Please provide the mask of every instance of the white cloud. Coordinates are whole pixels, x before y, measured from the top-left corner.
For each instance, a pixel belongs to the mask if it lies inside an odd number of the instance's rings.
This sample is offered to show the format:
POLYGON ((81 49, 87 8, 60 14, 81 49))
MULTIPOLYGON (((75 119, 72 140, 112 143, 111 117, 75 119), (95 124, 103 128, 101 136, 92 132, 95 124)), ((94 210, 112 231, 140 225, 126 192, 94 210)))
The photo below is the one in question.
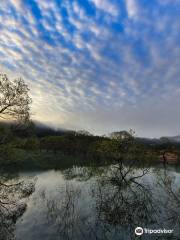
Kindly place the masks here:
POLYGON ((108 13, 113 16, 115 17, 119 15, 119 11, 118 6, 112 3, 112 1, 106 0, 92 0, 90 1, 94 3, 93 4, 99 9, 102 10, 107 13, 108 13))
POLYGON ((138 14, 138 9, 137 0, 125 0, 126 2, 126 7, 129 18, 136 18, 138 14))
MULTIPOLYGON (((178 43, 179 37, 179 24, 178 17, 166 12, 162 17, 156 7, 152 13, 148 7, 137 21, 128 21, 137 17, 142 6, 134 0, 127 0, 126 5, 129 18, 124 20, 125 31, 120 33, 111 29, 111 16, 109 23, 100 23, 97 15, 89 19, 82 7, 69 1, 65 1, 63 5, 68 12, 66 20, 73 29, 72 31, 65 25, 59 8, 53 1, 49 6, 47 1, 36 1, 43 17, 39 22, 46 31, 45 33, 52 38, 52 44, 43 37, 43 30, 39 28, 36 17, 23 5, 25 16, 22 11, 20 1, 13 0, 3 5, 2 21, 0 23, 0 50, 3 54, 0 59, 0 67, 8 72, 24 76, 30 88, 33 99, 33 118, 43 121, 52 121, 54 125, 64 126, 68 128, 87 128, 91 131, 101 133, 124 128, 134 127, 142 136, 145 131, 149 136, 154 126, 154 135, 162 134, 168 126, 167 134, 173 133, 178 130, 178 121, 180 121, 180 113, 174 108, 180 102, 179 93, 180 86, 178 80, 180 74, 179 65, 180 48, 178 43), (13 2, 19 18, 15 18, 9 10, 13 2), (162 125, 160 113, 166 115, 162 125), (174 124, 171 132, 169 121, 174 124), (25 25, 22 19, 25 19, 29 23, 25 25), (167 110, 162 106, 166 104, 167 110), (60 40, 63 35, 63 41, 60 40), (169 112, 171 116, 167 117, 169 112)), ((113 16, 118 16, 120 5, 116 8, 114 2, 92 0, 98 10, 102 10, 113 16)))

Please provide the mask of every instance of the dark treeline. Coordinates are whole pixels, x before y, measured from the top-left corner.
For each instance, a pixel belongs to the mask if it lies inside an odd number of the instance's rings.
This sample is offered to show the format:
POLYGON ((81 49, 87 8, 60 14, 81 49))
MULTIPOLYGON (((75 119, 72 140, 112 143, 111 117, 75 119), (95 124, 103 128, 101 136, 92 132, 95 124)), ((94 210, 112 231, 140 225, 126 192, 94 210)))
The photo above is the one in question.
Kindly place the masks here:
POLYGON ((33 162, 41 160, 41 165, 48 161, 49 168, 56 160, 56 165, 63 163, 60 161, 66 161, 64 157, 70 157, 80 159, 84 162, 92 162, 101 163, 107 162, 111 163, 119 161, 119 159, 128 161, 131 160, 137 160, 137 162, 146 163, 144 162, 153 163, 157 162, 168 153, 176 154, 177 162, 179 159, 179 155, 180 143, 173 143, 166 141, 155 142, 151 141, 143 141, 143 139, 135 138, 132 131, 129 132, 123 131, 112 133, 109 137, 105 136, 95 136, 85 131, 77 131, 55 130, 51 128, 35 125, 32 121, 27 124, 14 124, 0 123, 0 161, 1 165, 6 165, 14 163, 18 165, 18 161, 22 162, 24 158, 29 167, 33 162), (45 157, 44 163, 42 162, 45 157))
POLYGON ((164 141, 157 141, 146 139, 142 139, 134 137, 134 133, 131 129, 129 132, 125 131, 115 132, 111 133, 109 137, 105 136, 94 136, 86 131, 79 131, 55 130, 40 124, 35 123, 31 121, 31 107, 32 100, 29 95, 29 88, 22 78, 12 80, 5 74, 0 74, 0 119, 6 121, 0 123, 0 166, 5 165, 26 166, 29 168, 33 166, 45 166, 49 168, 58 167, 62 162, 67 163, 71 158, 74 164, 76 159, 81 159, 83 163, 90 162, 119 162, 132 160, 136 160, 139 162, 157 162, 161 159, 166 164, 168 159, 179 161, 179 144, 170 142, 165 139, 161 139, 164 141), (14 122, 7 122, 9 120, 14 122))

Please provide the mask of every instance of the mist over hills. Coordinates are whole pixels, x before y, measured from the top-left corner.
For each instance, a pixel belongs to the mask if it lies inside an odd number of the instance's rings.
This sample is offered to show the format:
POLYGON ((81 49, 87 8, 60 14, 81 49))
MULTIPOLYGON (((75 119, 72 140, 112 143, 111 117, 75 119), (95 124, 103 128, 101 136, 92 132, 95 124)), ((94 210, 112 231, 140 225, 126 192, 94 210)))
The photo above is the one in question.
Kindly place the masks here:
MULTIPOLYGON (((62 135, 68 133, 78 133, 87 135, 91 135, 90 133, 84 130, 82 130, 78 131, 69 129, 61 128, 56 128, 47 124, 37 121, 33 121, 33 126, 35 134, 39 137, 51 136, 55 136, 62 135)), ((138 142, 146 144, 154 144, 171 143, 180 143, 180 135, 175 135, 177 136, 163 136, 159 138, 153 138, 139 137, 135 137, 138 142)), ((15 124, 12 122, 7 122, 1 121, 0 124, 1 125, 11 126, 15 124)), ((123 133, 127 131, 121 131, 115 132, 118 133, 123 133)), ((109 136, 103 135, 107 137, 109 136)))
MULTIPOLYGON (((76 132, 76 131, 68 129, 60 128, 56 128, 56 129, 51 126, 44 124, 43 124, 40 122, 34 122, 36 126, 36 130, 38 135, 40 134, 41 135, 59 135, 70 132, 76 132)), ((180 135, 175 135, 177 136, 168 136, 157 138, 152 138, 136 137, 136 140, 139 142, 150 144, 159 144, 168 142, 173 143, 180 143, 180 135)), ((121 132, 125 132, 123 131, 118 131, 121 132)), ((79 131, 77 132, 81 132, 83 131, 79 131)), ((83 132, 86 133, 86 131, 83 132)))
POLYGON ((178 136, 170 137, 165 137, 171 142, 179 142, 180 144, 180 135, 176 135, 178 136))

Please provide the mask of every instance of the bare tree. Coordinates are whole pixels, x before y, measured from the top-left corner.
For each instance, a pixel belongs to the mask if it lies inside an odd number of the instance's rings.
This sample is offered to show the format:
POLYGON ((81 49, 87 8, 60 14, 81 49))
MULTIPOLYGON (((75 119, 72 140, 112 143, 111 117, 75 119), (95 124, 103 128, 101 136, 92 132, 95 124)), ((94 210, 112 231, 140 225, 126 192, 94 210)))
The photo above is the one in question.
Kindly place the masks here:
POLYGON ((29 89, 22 78, 14 79, 16 80, 11 81, 6 74, 0 74, 0 118, 5 119, 10 119, 14 120, 23 121, 23 122, 29 120, 30 110, 30 105, 32 101, 28 93, 29 93, 29 89))

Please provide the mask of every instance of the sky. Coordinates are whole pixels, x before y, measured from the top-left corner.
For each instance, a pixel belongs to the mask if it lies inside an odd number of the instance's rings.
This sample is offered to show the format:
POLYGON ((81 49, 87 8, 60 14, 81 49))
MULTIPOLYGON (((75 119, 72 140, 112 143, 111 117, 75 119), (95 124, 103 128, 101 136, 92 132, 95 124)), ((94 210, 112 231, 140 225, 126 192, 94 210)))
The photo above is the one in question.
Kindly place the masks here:
POLYGON ((152 137, 180 135, 180 0, 0 0, 0 72, 7 73, 10 78, 23 77, 31 90, 31 95, 33 102, 31 111, 33 119, 57 128, 64 128, 78 130, 83 129, 95 134, 105 134, 115 131, 133 128, 138 136, 152 137))

